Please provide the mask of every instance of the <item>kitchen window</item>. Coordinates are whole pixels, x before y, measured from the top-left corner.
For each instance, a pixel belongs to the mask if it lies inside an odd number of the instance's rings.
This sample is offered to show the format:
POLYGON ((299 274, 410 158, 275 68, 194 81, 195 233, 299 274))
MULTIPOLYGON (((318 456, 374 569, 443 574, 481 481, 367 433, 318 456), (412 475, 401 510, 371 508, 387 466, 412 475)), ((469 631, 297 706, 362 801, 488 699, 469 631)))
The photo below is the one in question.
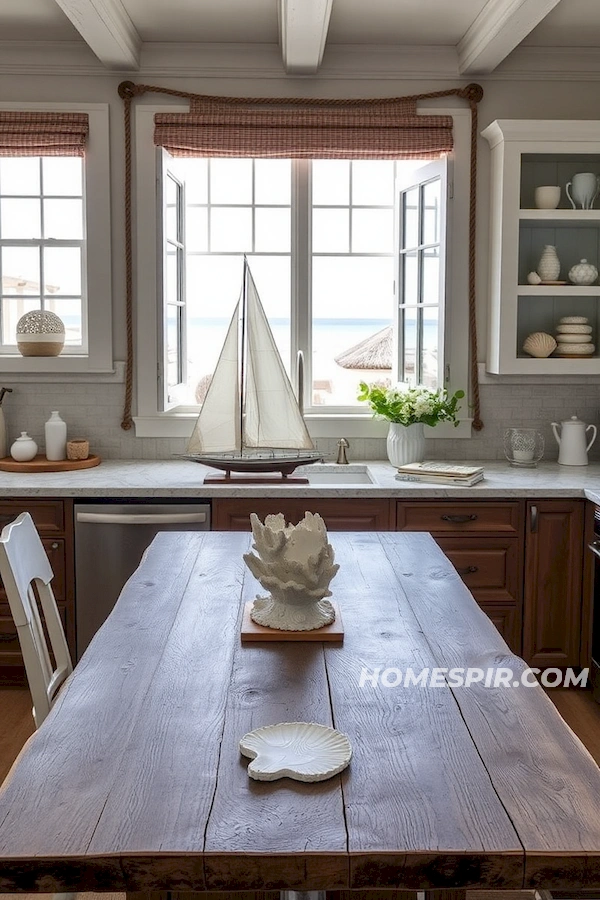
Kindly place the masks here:
POLYGON ((0 157, 0 370, 7 372, 110 372, 113 368, 112 354, 108 121, 108 107, 104 104, 1 104, 0 110, 26 112, 84 112, 90 125, 84 156, 66 154, 60 156, 19 154, 0 157), (55 312, 65 323, 65 346, 59 357, 21 357, 16 346, 16 325, 23 313, 40 308, 55 312))
MULTIPOLYGON (((466 220, 464 242, 463 309, 444 316, 444 276, 447 261, 444 240, 446 170, 454 161, 318 160, 173 158, 158 148, 154 165, 160 174, 155 219, 162 255, 162 272, 156 287, 158 310, 154 338, 159 348, 158 385, 152 412, 151 385, 141 382, 140 373, 151 371, 138 355, 139 409, 135 433, 146 436, 188 436, 191 427, 183 423, 194 416, 206 392, 241 285, 242 255, 246 253, 278 347, 292 381, 296 378, 296 350, 302 350, 305 358, 305 410, 312 435, 338 434, 350 416, 355 435, 377 434, 377 424, 356 398, 359 380, 394 382, 399 379, 456 389, 467 387, 466 220), (460 324, 465 322, 458 354, 446 331, 447 323, 460 324), (185 245, 172 239, 178 221, 185 245), (451 375, 453 351, 457 361, 456 381, 451 375), (175 298, 185 283, 184 297, 175 298), (425 174, 413 178, 420 167, 425 174)), ((138 248, 150 250, 150 205, 138 212, 138 248)), ((150 109, 138 108, 137 139, 139 148, 145 127, 151 135, 150 109)), ((149 265, 137 267, 142 280, 138 301, 148 309, 149 265)), ((151 172, 150 159, 138 149, 137 168, 138 184, 151 172)), ((459 116, 458 149, 468 149, 468 116, 459 116)), ((464 215, 468 200, 468 168, 458 176, 464 187, 464 201, 457 204, 464 215)), ((142 343, 152 337, 148 317, 137 331, 142 343)))

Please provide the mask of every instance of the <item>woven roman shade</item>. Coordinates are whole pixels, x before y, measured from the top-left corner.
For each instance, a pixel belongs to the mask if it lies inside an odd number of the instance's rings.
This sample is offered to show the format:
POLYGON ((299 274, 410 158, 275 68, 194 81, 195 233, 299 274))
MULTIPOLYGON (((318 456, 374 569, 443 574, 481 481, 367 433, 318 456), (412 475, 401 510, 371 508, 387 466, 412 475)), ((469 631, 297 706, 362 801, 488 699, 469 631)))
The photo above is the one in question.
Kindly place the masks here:
POLYGON ((88 114, 35 111, 0 111, 0 157, 15 156, 84 156, 89 130, 88 114))
POLYGON ((165 147, 175 157, 236 157, 334 159, 434 159, 447 153, 453 148, 452 117, 416 114, 417 100, 412 98, 368 101, 352 100, 233 100, 229 102, 222 98, 198 97, 191 100, 190 113, 162 113, 155 116, 154 144, 165 147))

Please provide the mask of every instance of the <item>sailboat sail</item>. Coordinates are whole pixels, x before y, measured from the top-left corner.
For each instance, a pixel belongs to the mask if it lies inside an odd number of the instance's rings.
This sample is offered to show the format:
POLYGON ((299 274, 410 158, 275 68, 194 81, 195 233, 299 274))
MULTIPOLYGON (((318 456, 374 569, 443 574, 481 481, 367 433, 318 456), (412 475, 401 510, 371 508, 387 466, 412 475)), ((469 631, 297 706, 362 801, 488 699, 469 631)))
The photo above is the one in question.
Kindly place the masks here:
POLYGON ((231 471, 248 472, 279 472, 286 478, 297 466, 316 462, 321 456, 314 448, 263 309, 246 260, 244 260, 244 278, 242 296, 236 307, 204 402, 187 446, 188 458, 225 471, 228 479, 231 471))
POLYGON ((222 350, 199 415, 187 446, 187 453, 236 452, 241 450, 240 419, 239 363, 239 321, 240 301, 238 301, 231 320, 222 350))
POLYGON ((249 269, 248 268, 246 295, 247 325, 247 349, 246 364, 243 445, 254 448, 302 449, 315 449, 281 359, 249 269))

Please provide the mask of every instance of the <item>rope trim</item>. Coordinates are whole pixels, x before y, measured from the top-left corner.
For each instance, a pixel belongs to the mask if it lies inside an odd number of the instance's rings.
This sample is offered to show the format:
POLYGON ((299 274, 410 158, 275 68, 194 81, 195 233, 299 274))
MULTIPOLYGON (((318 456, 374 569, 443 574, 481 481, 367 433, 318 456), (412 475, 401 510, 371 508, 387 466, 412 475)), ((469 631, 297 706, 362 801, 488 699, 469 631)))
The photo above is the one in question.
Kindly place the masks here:
POLYGON ((224 105, 299 105, 341 107, 390 104, 397 100, 420 100, 456 96, 469 103, 471 118, 468 274, 470 377, 474 431, 479 431, 485 426, 480 415, 480 398, 477 367, 477 333, 475 280, 476 260, 476 189, 477 167, 477 105, 483 97, 483 88, 475 82, 463 87, 417 94, 399 98, 379 98, 364 100, 349 99, 297 98, 262 98, 210 96, 157 86, 147 85, 124 81, 117 87, 124 106, 125 154, 125 185, 124 198, 126 282, 126 355, 124 407, 121 428, 128 431, 133 427, 132 408, 134 350, 133 334, 132 165, 131 107, 134 99, 147 93, 163 94, 191 100, 224 105))

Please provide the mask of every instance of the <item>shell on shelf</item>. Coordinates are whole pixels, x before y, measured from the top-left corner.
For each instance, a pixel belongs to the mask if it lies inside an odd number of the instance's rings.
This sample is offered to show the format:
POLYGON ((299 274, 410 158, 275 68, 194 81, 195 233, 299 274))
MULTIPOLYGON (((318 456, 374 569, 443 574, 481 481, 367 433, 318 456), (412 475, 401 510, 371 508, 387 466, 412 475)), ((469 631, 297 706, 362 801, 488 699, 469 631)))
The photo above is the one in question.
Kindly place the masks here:
POLYGON ((527 282, 532 285, 539 285, 542 280, 539 274, 534 271, 530 271, 527 276, 527 282))
POLYGON ((247 769, 249 776, 255 780, 272 781, 286 776, 298 781, 315 782, 326 780, 346 768, 352 756, 352 748, 347 736, 333 728, 315 723, 296 722, 271 725, 258 728, 244 735, 239 742, 240 752, 252 760, 247 769))
POLYGON ((536 332, 527 336, 523 344, 523 350, 531 356, 537 358, 546 358, 556 349, 557 343, 553 336, 544 332, 536 332))

